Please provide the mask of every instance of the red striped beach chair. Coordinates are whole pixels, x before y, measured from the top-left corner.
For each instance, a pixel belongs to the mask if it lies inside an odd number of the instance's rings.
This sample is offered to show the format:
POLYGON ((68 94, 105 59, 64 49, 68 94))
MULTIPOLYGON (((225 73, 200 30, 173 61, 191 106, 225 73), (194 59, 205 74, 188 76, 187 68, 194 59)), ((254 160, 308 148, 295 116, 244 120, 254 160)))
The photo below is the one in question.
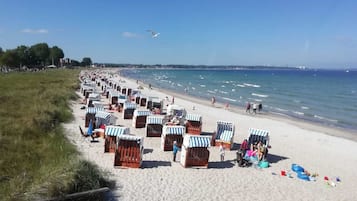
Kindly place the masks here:
POLYGON ((143 152, 144 151, 143 142, 144 138, 142 137, 131 135, 121 135, 117 136, 117 147, 115 152, 114 165, 116 167, 140 168, 142 164, 143 152))

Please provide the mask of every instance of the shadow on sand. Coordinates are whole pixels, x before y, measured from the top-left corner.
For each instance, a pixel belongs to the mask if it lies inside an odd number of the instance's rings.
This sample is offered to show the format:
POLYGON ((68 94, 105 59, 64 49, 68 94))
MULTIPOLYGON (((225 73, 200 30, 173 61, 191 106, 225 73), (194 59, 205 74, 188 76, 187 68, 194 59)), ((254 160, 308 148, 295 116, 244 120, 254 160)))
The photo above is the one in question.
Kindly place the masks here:
POLYGON ((268 163, 276 163, 282 160, 290 159, 287 157, 282 156, 271 154, 269 153, 267 156, 266 160, 270 162, 268 163))
POLYGON ((143 161, 142 166, 142 168, 156 168, 160 166, 171 166, 171 162, 169 161, 143 161))
POLYGON ((153 151, 153 149, 149 148, 144 148, 144 154, 152 153, 153 151))
POLYGON ((226 161, 221 161, 209 162, 208 164, 208 168, 221 169, 227 168, 231 168, 235 166, 234 161, 232 160, 228 160, 226 161))

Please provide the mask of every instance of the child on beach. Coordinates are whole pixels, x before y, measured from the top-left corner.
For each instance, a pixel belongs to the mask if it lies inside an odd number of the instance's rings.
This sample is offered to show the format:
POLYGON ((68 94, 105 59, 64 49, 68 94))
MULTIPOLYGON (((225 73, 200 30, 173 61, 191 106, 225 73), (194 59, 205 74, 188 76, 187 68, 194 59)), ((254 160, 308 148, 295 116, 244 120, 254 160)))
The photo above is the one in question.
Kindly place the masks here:
POLYGON ((174 141, 173 144, 173 159, 174 163, 176 160, 176 156, 178 151, 179 151, 179 147, 177 145, 177 141, 174 141))
POLYGON ((225 151, 223 145, 223 143, 221 143, 219 148, 219 152, 221 161, 224 161, 225 151))

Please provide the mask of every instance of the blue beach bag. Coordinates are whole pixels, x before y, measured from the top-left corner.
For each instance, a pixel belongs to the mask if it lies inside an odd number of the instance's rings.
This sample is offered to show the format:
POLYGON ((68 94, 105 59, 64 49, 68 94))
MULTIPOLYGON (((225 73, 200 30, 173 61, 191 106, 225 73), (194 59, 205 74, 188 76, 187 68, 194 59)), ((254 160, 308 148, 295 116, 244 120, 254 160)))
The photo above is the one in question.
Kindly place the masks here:
POLYGON ((296 172, 297 173, 304 172, 304 168, 296 164, 292 164, 292 168, 291 166, 292 171, 296 172))

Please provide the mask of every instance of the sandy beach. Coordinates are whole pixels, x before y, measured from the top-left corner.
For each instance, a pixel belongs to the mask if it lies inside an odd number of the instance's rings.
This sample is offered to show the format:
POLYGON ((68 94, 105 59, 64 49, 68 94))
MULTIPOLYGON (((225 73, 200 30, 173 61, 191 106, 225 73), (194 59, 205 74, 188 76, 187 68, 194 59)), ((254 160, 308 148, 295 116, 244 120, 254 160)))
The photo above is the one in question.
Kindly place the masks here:
MULTIPOLYGON (((117 112, 113 113, 118 119, 116 123, 130 128, 131 133, 144 138, 144 152, 142 168, 136 169, 129 169, 113 168, 114 153, 104 153, 104 140, 100 138, 98 143, 91 143, 89 138, 82 137, 77 126, 84 128, 85 110, 81 109, 82 105, 79 100, 71 104, 75 120, 64 125, 68 138, 82 154, 84 158, 95 163, 104 170, 110 173, 110 178, 116 181, 117 188, 113 192, 117 200, 245 200, 335 200, 355 200, 357 196, 357 189, 354 184, 357 179, 357 152, 356 133, 315 125, 287 118, 276 117, 263 113, 255 115, 245 114, 242 108, 233 108, 225 109, 222 103, 210 104, 210 100, 205 101, 179 94, 154 88, 150 89, 142 83, 137 84, 135 81, 116 75, 115 79, 125 80, 124 85, 130 88, 137 89, 139 85, 144 86, 142 93, 148 96, 155 96, 163 99, 175 97, 175 103, 184 107, 188 113, 199 114, 203 116, 203 132, 213 132, 216 128, 216 121, 221 120, 235 123, 234 150, 226 151, 225 161, 220 161, 218 147, 209 147, 210 155, 208 168, 185 168, 178 162, 172 162, 172 152, 165 152, 160 149, 160 138, 146 138, 146 128, 132 128, 132 120, 122 118, 122 114, 117 112), (244 168, 238 167, 234 161, 239 144, 248 136, 248 128, 255 128, 269 131, 271 148, 267 159, 270 164, 269 168, 256 168, 252 167, 244 168), (291 169, 293 163, 300 165, 310 172, 319 174, 316 181, 306 181, 299 179, 291 169), (279 175, 282 170, 292 173, 292 178, 279 175), (329 178, 330 185, 324 180, 325 176, 329 178), (336 181, 337 176, 341 182, 336 181)), ((102 96, 102 103, 108 103, 108 99, 102 96)), ((112 69, 113 74, 118 70, 112 69)), ((180 159, 180 151, 177 158, 180 159)), ((78 95, 82 96, 78 90, 78 95)))

